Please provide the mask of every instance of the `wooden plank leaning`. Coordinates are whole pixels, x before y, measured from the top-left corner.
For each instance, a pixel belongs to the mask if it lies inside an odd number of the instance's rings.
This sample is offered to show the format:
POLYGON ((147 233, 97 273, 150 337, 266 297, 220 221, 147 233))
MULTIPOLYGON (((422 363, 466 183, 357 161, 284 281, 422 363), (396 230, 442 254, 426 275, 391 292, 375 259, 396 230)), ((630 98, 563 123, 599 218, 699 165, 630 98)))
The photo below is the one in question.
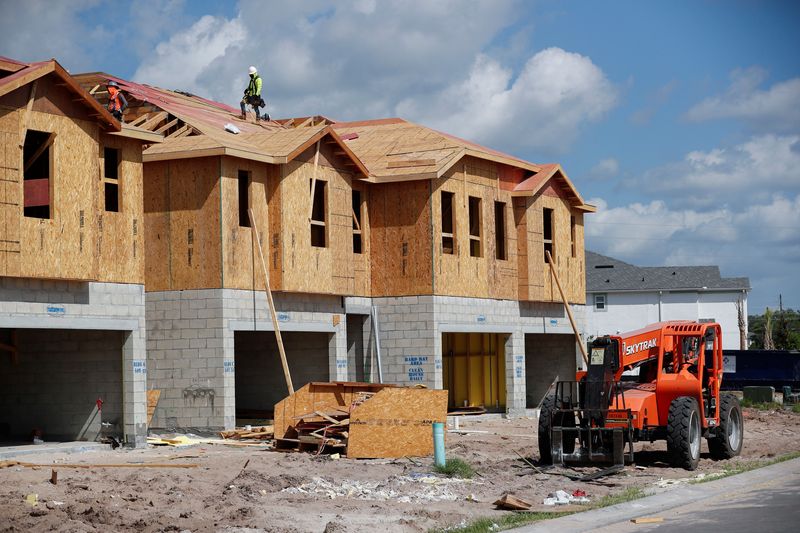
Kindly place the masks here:
POLYGON ((570 308, 564 293, 554 266, 552 257, 549 251, 546 250, 545 252, 552 276, 556 283, 563 304, 567 314, 584 361, 587 366, 589 365, 586 348, 581 338, 577 328, 570 308))
POLYGON ((290 395, 295 393, 293 386, 283 343, 276 313, 269 280, 269 276, 261 245, 257 223, 253 209, 249 208, 248 213, 252 230, 257 246, 264 277, 265 287, 265 292, 267 297, 269 310, 278 346, 288 391, 290 395))

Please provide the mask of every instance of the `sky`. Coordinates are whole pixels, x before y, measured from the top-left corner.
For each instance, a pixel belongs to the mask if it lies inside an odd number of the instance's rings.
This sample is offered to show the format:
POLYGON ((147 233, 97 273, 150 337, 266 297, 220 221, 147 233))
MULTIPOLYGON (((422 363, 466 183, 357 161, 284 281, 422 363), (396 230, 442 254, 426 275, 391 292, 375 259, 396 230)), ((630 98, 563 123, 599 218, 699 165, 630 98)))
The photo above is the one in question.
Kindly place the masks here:
POLYGON ((236 106, 247 83, 247 66, 256 65, 263 79, 268 112, 275 118, 321 114, 341 121, 398 116, 475 141, 536 163, 559 162, 585 199, 599 208, 585 219, 587 249, 642 266, 681 265, 719 265, 723 276, 750 278, 749 312, 777 307, 780 294, 785 308, 800 309, 800 30, 800 2, 789 0, 675 0, 669 1, 485 0, 220 1, 156 0, 0 0, 0 55, 30 61, 54 57, 71 72, 104 71, 123 78, 193 93, 236 106))

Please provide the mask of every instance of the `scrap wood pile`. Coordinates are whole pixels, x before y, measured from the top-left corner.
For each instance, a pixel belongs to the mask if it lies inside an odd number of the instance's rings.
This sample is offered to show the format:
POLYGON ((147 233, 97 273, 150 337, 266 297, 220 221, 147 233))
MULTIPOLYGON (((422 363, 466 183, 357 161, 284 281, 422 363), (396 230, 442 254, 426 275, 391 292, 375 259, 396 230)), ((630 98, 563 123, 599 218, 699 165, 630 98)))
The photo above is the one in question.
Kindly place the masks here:
POLYGON ((346 452, 350 427, 350 412, 375 394, 370 392, 356 392, 348 410, 339 408, 335 409, 319 410, 309 413, 293 416, 294 423, 291 430, 282 438, 276 438, 276 448, 283 450, 294 450, 314 452, 318 454, 325 452, 346 452))
POLYGON ((274 427, 270 425, 268 426, 253 426, 238 427, 233 430, 228 430, 219 432, 220 437, 226 440, 249 441, 263 441, 272 440, 274 436, 274 427))

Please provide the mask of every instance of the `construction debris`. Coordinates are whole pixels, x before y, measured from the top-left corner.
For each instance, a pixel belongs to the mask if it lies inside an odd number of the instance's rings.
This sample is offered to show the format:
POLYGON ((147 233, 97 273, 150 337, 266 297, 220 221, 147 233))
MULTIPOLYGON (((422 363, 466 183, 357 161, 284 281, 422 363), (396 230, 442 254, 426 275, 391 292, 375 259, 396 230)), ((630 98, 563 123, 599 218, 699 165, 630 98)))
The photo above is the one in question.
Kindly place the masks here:
POLYGON ((311 382, 275 405, 275 444, 277 449, 309 451, 315 453, 343 453, 349 458, 399 458, 409 456, 427 456, 433 453, 432 423, 446 421, 447 391, 353 382, 311 382))
POLYGON ((532 504, 522 499, 516 497, 510 494, 505 494, 493 503, 498 509, 517 511, 526 511, 530 509, 532 504))
POLYGON ((39 464, 16 461, 0 461, 0 469, 14 467, 14 466, 27 467, 35 469, 42 468, 71 468, 82 469, 105 468, 195 468, 199 466, 198 464, 183 464, 175 463, 171 464, 155 463, 128 463, 106 464, 82 463, 39 464))
POLYGON ((544 505, 550 506, 559 505, 565 505, 573 503, 584 504, 590 501, 585 495, 585 493, 581 496, 577 496, 568 493, 562 490, 558 490, 553 493, 543 500, 544 505))
POLYGON ((662 517, 643 517, 641 518, 631 519, 631 522, 635 524, 643 524, 662 523, 665 519, 662 517))
POLYGON ((233 430, 223 431, 219 432, 220 437, 224 439, 243 440, 255 440, 259 441, 268 440, 272 440, 274 436, 274 431, 273 426, 269 425, 270 426, 259 426, 255 427, 251 426, 238 427, 233 430))

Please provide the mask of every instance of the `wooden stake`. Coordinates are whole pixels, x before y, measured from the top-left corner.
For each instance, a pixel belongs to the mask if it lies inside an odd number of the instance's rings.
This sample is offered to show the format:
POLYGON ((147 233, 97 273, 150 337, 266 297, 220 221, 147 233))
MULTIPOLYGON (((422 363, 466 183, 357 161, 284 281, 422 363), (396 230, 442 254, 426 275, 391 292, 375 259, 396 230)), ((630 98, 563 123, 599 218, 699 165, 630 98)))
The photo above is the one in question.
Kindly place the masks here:
POLYGON ((320 146, 320 140, 318 140, 316 144, 316 153, 314 161, 314 167, 312 177, 310 200, 309 220, 312 220, 314 203, 315 185, 316 187, 317 173, 319 156, 320 146))
POLYGON ((561 297, 562 301, 570 322, 584 361, 588 367, 589 364, 586 349, 576 326, 575 321, 556 272, 552 257, 549 251, 547 249, 545 252, 552 275, 555 281, 561 297))
POLYGON ((255 237, 264 276, 265 286, 265 290, 268 301, 268 305, 278 346, 288 391, 290 395, 295 393, 293 386, 279 326, 275 309, 269 280, 269 276, 262 249, 257 225, 253 209, 249 207, 248 212, 252 231, 255 237))
POLYGON ((51 484, 56 485, 57 485, 58 479, 58 473, 55 469, 51 470, 51 476, 50 480, 51 484))

